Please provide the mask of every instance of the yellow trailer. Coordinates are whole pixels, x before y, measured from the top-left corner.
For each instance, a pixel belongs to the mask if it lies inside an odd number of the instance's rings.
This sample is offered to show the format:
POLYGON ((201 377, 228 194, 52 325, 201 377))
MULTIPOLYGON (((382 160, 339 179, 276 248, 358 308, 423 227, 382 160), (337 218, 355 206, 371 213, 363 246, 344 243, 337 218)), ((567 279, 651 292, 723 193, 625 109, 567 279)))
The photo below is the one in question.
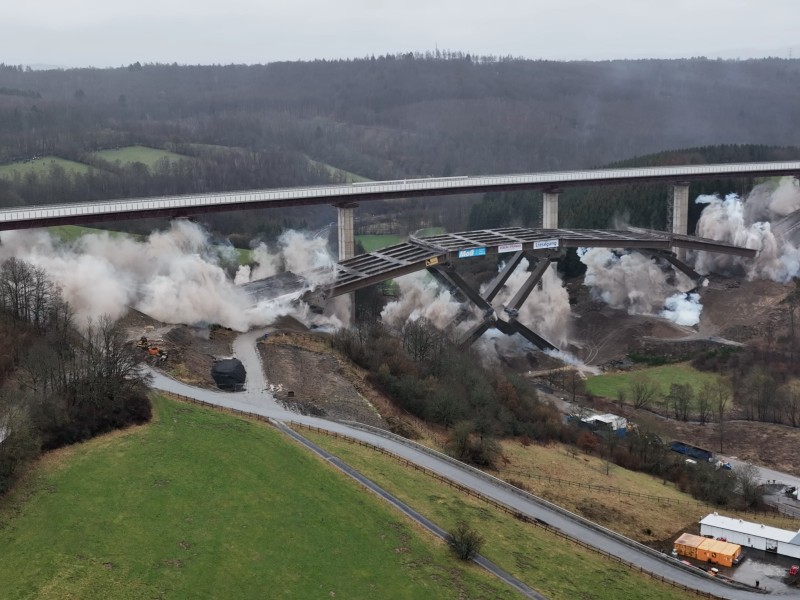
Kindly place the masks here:
POLYGON ((738 563, 741 553, 741 546, 725 541, 684 533, 673 543, 676 554, 704 562, 708 562, 728 567, 738 563))

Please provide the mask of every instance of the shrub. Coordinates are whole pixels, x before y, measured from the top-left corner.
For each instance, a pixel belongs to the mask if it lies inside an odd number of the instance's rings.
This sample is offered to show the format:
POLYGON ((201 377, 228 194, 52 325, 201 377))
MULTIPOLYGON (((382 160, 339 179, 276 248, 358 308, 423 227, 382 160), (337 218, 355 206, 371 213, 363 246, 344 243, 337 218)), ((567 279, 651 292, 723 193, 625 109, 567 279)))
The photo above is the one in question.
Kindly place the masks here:
POLYGON ((467 524, 463 521, 458 523, 452 533, 448 534, 446 541, 458 558, 465 561, 473 559, 479 552, 484 542, 484 538, 467 524))

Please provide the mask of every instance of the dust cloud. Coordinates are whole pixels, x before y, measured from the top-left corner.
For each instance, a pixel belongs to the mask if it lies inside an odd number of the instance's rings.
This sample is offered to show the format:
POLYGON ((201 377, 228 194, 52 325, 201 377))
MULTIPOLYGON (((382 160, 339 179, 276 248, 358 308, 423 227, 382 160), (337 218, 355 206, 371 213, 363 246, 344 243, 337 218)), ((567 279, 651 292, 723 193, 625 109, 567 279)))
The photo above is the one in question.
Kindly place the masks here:
POLYGON ((698 294, 686 294, 694 287, 694 283, 682 273, 672 271, 672 267, 654 258, 641 253, 598 248, 579 249, 578 255, 587 268, 584 283, 589 288, 593 297, 616 309, 624 310, 631 314, 661 316, 681 325, 697 325, 702 309, 698 294))
POLYGON ((399 329, 405 323, 423 318, 429 321, 437 329, 444 330, 453 324, 462 307, 461 303, 454 299, 450 291, 442 288, 427 272, 422 271, 400 277, 396 281, 399 288, 399 300, 389 302, 381 312, 381 318, 384 323, 399 329))
MULTIPOLYGON (((82 326, 101 315, 119 319, 132 307, 160 321, 195 325, 214 323, 239 331, 268 324, 281 316, 291 314, 307 324, 319 322, 335 325, 339 323, 337 318, 313 314, 306 305, 298 302, 301 291, 274 302, 265 301, 255 304, 250 296, 235 285, 224 267, 231 265, 232 248, 213 244, 207 232, 197 224, 184 220, 174 220, 167 231, 155 231, 143 240, 104 232, 86 235, 69 244, 56 240, 42 230, 3 232, 0 236, 0 260, 16 257, 44 269, 59 287, 75 313, 76 322, 82 326)), ((266 246, 256 248, 253 257, 255 265, 251 272, 240 269, 235 279, 246 282, 254 275, 274 274, 282 266, 291 269, 322 269, 334 262, 324 249, 324 241, 315 240, 298 232, 288 232, 279 240, 277 250, 271 253, 266 246)))
POLYGON ((791 220, 800 221, 800 216, 788 216, 800 209, 800 188, 794 178, 783 178, 777 184, 770 182, 758 185, 743 199, 733 193, 723 198, 716 196, 699 196, 695 202, 706 205, 697 224, 697 235, 715 240, 747 247, 758 251, 754 259, 700 252, 694 253, 694 267, 701 274, 715 273, 744 276, 750 279, 770 279, 777 282, 786 283, 800 274, 800 249, 791 234, 791 220), (780 220, 787 216, 788 224, 780 220))
MULTIPOLYGON (((517 320, 538 333, 553 344, 563 346, 568 343, 571 331, 572 317, 568 293, 557 273, 556 267, 553 265, 545 271, 542 278, 520 309, 517 320)), ((529 261, 524 258, 509 278, 504 287, 496 296, 495 305, 506 305, 528 278, 529 261)))
MULTIPOLYGON (((425 318, 437 328, 443 330, 452 326, 462 311, 471 307, 460 304, 448 290, 442 288, 434 279, 423 271, 402 277, 397 280, 400 291, 399 299, 386 305, 381 314, 382 320, 389 325, 398 328, 406 322, 425 318)), ((518 320, 541 334, 554 344, 567 344, 569 336, 571 323, 571 314, 567 292, 554 267, 547 270, 542 279, 519 311, 518 320)), ((524 258, 494 300, 493 305, 498 312, 502 312, 502 306, 508 302, 528 277, 528 261, 524 258)), ((463 331, 477 322, 478 316, 474 314, 460 323, 458 329, 463 331)), ((492 348, 502 345, 501 338, 490 331, 482 337, 491 341, 492 348)))

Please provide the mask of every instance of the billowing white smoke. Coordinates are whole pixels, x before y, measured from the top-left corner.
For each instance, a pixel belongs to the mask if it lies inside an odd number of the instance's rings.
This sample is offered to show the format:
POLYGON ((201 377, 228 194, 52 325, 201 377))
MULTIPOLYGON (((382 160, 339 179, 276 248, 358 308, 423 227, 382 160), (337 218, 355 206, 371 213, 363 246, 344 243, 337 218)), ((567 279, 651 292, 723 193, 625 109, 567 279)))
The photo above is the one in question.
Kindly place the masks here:
POLYGON ((313 284, 323 283, 333 275, 333 266, 335 261, 328 250, 326 239, 318 236, 314 237, 298 231, 291 230, 282 234, 278 239, 277 250, 273 253, 262 241, 252 252, 252 259, 255 264, 254 268, 244 264, 238 268, 235 279, 237 285, 269 277, 283 271, 290 271, 294 273, 303 274, 314 279, 313 284))
MULTIPOLYGON (((382 320, 391 326, 400 327, 406 322, 424 318, 440 329, 451 327, 459 312, 465 308, 455 300, 449 291, 441 288, 437 282, 421 271, 397 279, 400 290, 399 300, 387 304, 381 314, 382 320)), ((519 311, 518 320, 555 344, 567 342, 571 315, 567 293, 554 268, 547 270, 541 281, 519 311)), ((499 307, 509 301, 529 275, 527 260, 523 260, 494 300, 494 306, 499 307)), ((497 345, 499 336, 487 332, 484 338, 497 345)), ((459 326, 463 329, 474 323, 473 318, 459 326)))
POLYGON ((439 329, 445 329, 452 325, 462 305, 454 299, 449 291, 442 288, 425 272, 416 272, 396 279, 400 294, 398 300, 388 303, 381 312, 381 319, 389 325, 398 328, 408 321, 414 321, 424 318, 431 322, 433 326, 439 329))
POLYGON ((593 297, 601 300, 613 308, 625 310, 630 314, 660 315, 682 325, 694 325, 698 323, 702 307, 699 303, 699 296, 695 294, 687 296, 685 292, 694 287, 690 279, 681 273, 676 273, 676 286, 669 283, 664 270, 653 258, 634 252, 623 253, 603 248, 579 249, 578 254, 581 260, 587 267, 584 283, 590 288, 593 297))
POLYGON ((692 326, 699 323, 702 310, 702 306, 699 294, 695 293, 688 294, 682 293, 678 293, 666 299, 665 304, 665 308, 661 313, 662 316, 674 322, 679 325, 692 326))
MULTIPOLYGON (((73 309, 79 325, 101 315, 120 318, 130 306, 166 323, 216 323, 240 331, 269 323, 278 317, 298 310, 290 297, 276 303, 264 303, 254 306, 250 296, 235 286, 220 265, 220 250, 209 242, 207 233, 196 224, 183 220, 175 220, 168 231, 152 233, 144 242, 125 236, 114 236, 104 233, 85 235, 72 244, 57 243, 44 231, 2 232, 0 248, 0 260, 16 257, 43 268, 60 288, 73 309)), ((287 236, 284 248, 311 257, 283 256, 283 262, 296 264, 319 263, 316 245, 298 243, 294 234, 287 236)), ((265 263, 271 269, 282 260, 263 253, 267 259, 257 265, 256 271, 265 263)), ((301 306, 297 316, 307 322, 312 319, 306 308, 301 306)))
MULTIPOLYGON (((539 283, 519 310, 518 321, 539 333, 546 339, 556 345, 566 345, 571 329, 571 312, 568 293, 554 266, 547 269, 539 283)), ((523 259, 509 278, 501 292, 496 297, 494 305, 506 305, 513 297, 529 276, 527 259, 523 259)))
POLYGON ((773 232, 773 224, 786 215, 800 209, 800 189, 792 178, 783 178, 777 186, 769 182, 755 187, 745 200, 732 193, 723 199, 716 196, 699 196, 695 202, 706 205, 696 226, 698 236, 747 247, 758 251, 755 259, 702 252, 696 252, 694 268, 702 274, 714 272, 725 274, 745 274, 749 279, 766 278, 785 283, 800 274, 800 251, 790 239, 784 239, 773 232))

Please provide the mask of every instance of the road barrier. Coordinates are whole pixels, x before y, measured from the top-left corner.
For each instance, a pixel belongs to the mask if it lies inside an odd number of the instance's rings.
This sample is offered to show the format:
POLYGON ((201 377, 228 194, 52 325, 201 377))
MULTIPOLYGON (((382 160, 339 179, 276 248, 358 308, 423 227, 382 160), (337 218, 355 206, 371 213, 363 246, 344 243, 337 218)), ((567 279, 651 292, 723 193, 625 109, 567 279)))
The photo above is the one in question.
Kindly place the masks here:
POLYGON ((292 426, 361 446, 385 455, 408 467, 420 472, 469 496, 488 504, 522 522, 533 525, 571 542, 583 548, 675 588, 695 594, 700 597, 718 600, 725 599, 709 592, 702 592, 669 579, 586 543, 565 533, 542 520, 523 513, 465 486, 383 448, 353 437, 302 423, 291 422, 292 426))
MULTIPOLYGON (((591 545, 565 533, 542 520, 523 513, 491 498, 381 447, 359 439, 336 432, 294 421, 289 421, 285 424, 358 445, 380 453, 455 489, 462 493, 486 503, 522 522, 535 526, 573 543, 587 550, 672 587, 692 593, 699 597, 715 600, 727 600, 710 592, 703 592, 667 578, 591 545)), ((221 406, 172 392, 160 392, 165 395, 179 400, 209 408, 222 412, 243 416, 274 426, 273 420, 266 416, 237 409, 221 406)), ((483 472, 448 457, 453 462, 482 474, 487 479, 495 480, 512 488, 522 495, 528 495, 525 491, 483 472)), ((643 547, 665 560, 671 560, 661 553, 648 547, 643 547)), ((688 567, 676 561, 674 566, 696 572, 696 567, 688 567)), ((743 589, 767 593, 767 589, 754 590, 748 586, 738 585, 743 589)), ((616 533, 597 526, 597 528, 614 534, 616 533)), ((694 574, 706 574, 701 570, 694 574)))

